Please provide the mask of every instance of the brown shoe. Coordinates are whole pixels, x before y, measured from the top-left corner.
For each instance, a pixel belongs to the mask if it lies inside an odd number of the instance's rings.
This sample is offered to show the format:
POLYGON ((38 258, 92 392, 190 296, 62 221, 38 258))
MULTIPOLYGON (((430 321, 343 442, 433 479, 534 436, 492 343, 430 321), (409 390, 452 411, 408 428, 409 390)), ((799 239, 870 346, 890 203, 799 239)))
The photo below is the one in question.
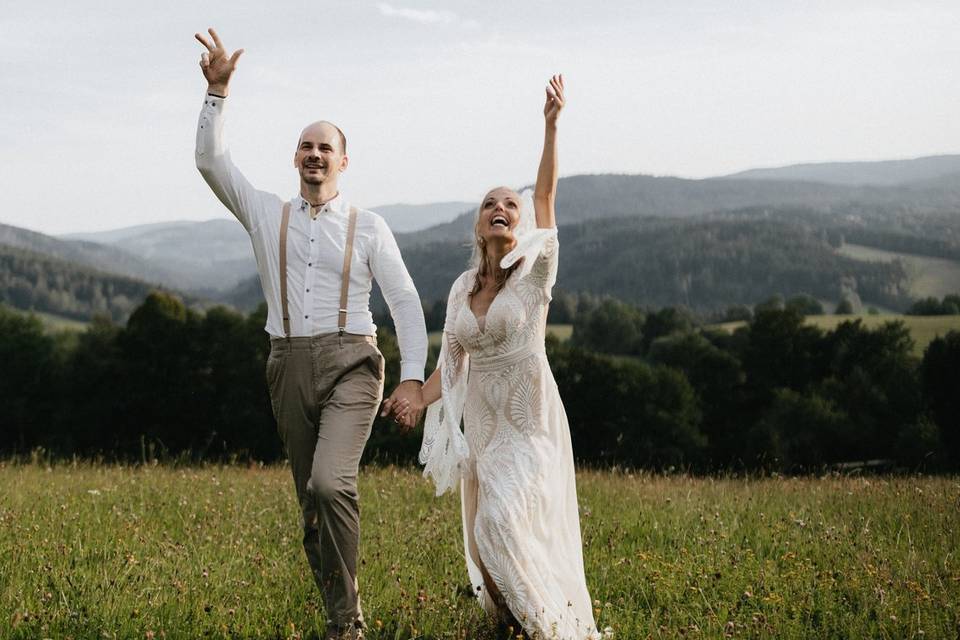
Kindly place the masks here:
POLYGON ((363 640, 364 635, 362 626, 354 624, 350 624, 339 627, 335 626, 329 626, 324 640, 363 640))

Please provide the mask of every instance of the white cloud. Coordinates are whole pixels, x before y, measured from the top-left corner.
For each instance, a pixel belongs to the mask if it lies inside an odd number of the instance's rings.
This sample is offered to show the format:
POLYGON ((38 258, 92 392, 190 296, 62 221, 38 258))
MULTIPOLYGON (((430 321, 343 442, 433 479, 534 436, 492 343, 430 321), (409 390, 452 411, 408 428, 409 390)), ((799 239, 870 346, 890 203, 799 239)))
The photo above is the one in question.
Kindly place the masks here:
POLYGON ((470 20, 462 20, 456 13, 449 11, 443 11, 414 9, 406 7, 395 7, 386 3, 381 2, 376 4, 382 16, 397 17, 423 24, 449 24, 460 23, 466 26, 477 26, 477 22, 470 20))

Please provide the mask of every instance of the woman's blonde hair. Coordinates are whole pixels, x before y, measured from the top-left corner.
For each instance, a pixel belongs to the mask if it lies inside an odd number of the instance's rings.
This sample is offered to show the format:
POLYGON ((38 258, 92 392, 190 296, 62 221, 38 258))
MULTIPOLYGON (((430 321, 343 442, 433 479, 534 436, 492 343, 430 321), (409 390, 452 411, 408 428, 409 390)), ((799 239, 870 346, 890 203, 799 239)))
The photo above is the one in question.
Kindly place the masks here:
MULTIPOLYGON (((501 290, 509 277, 517 267, 517 262, 506 269, 500 269, 499 265, 491 264, 491 260, 486 251, 485 242, 479 232, 479 225, 484 201, 491 192, 501 189, 509 190, 517 196, 518 205, 522 208, 522 200, 517 192, 509 187, 501 186, 488 191, 479 205, 475 216, 473 249, 469 265, 470 269, 476 269, 473 286, 469 293, 471 297, 482 289, 482 277, 491 274, 495 277, 497 292, 501 290)), ((521 209, 520 214, 524 214, 521 209)))

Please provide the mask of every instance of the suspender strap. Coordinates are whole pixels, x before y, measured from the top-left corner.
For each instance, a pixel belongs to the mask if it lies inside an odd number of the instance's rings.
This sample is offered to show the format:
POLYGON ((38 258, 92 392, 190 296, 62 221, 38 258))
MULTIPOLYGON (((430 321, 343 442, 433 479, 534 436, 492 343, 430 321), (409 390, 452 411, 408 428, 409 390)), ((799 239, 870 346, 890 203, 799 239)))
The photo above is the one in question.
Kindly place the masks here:
POLYGON ((349 282, 356 229, 357 224, 358 210, 351 205, 345 245, 339 308, 338 319, 338 330, 340 337, 344 333, 346 326, 347 307, 349 286, 349 282))
MULTIPOLYGON (((344 255, 338 317, 338 332, 341 337, 345 333, 349 282, 358 214, 356 207, 351 207, 349 217, 344 255)), ((291 334, 288 304, 287 283, 287 238, 289 225, 291 204, 287 202, 283 207, 280 229, 279 252, 280 289, 283 328, 285 337, 289 338, 291 334)))
POLYGON ((280 293, 281 301, 283 330, 286 338, 290 338, 291 332, 288 304, 287 283, 287 239, 291 206, 289 201, 283 206, 280 230, 279 249, 280 293))

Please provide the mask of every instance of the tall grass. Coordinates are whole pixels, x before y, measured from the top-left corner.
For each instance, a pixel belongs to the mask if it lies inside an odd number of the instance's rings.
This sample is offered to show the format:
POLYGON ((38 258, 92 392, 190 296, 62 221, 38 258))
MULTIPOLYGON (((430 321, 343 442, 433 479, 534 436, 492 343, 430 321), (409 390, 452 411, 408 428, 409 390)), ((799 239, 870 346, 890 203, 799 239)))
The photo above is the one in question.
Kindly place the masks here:
MULTIPOLYGON (((955 477, 823 478, 701 478, 584 470, 578 478, 587 577, 600 628, 610 626, 618 638, 956 638, 960 627, 960 479, 955 477)), ((323 632, 324 614, 301 549, 298 517, 288 468, 127 466, 4 464, 0 474, 0 638, 307 638, 323 632)), ((457 497, 432 498, 430 486, 413 470, 385 467, 362 471, 362 597, 371 639, 448 638, 491 640, 502 636, 467 594, 457 497)))

